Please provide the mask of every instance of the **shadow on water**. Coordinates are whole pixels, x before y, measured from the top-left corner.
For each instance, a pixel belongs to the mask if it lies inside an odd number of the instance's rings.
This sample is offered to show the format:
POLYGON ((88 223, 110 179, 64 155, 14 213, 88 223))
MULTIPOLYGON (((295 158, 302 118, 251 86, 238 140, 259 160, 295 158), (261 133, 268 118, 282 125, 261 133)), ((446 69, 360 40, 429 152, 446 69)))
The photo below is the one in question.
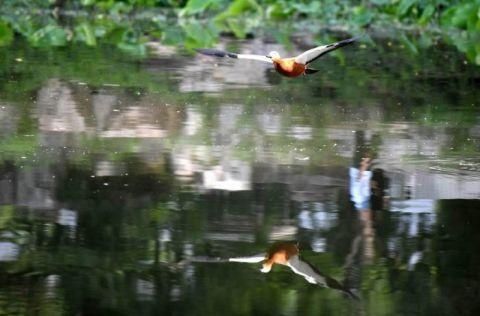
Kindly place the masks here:
MULTIPOLYGON (((108 314, 237 315, 305 315, 362 314, 449 315, 478 313, 478 255, 476 249, 480 187, 478 89, 470 83, 476 71, 452 59, 404 56, 385 45, 385 54, 375 59, 364 50, 345 52, 345 66, 333 55, 321 65, 323 71, 311 77, 288 81, 255 64, 220 61, 215 67, 206 66, 198 56, 163 55, 146 62, 131 61, 106 49, 43 51, 17 45, 0 53, 0 314, 32 313, 90 315, 108 314), (237 258, 261 252, 273 245, 283 245, 274 257, 291 268, 274 268, 267 275, 259 272, 260 265, 227 263, 214 258, 237 258), (297 242, 302 255, 286 251, 293 246, 283 241, 297 242), (361 304, 346 298, 341 293, 359 295, 361 304)), ((236 43, 239 52, 286 51, 272 43, 256 40, 236 43)), ((249 259, 265 261, 264 253, 249 259)))

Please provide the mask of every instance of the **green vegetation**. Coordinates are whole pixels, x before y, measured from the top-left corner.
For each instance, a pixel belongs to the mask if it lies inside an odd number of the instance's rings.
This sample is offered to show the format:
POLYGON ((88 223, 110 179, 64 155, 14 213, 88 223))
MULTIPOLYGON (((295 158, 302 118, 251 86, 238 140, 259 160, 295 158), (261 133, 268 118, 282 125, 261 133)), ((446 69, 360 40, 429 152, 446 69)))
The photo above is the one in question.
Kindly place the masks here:
POLYGON ((255 35, 265 30, 272 30, 278 33, 286 32, 288 34, 274 34, 277 40, 288 39, 289 34, 306 29, 314 34, 323 29, 335 30, 353 34, 370 34, 377 36, 397 38, 409 49, 414 52, 431 45, 439 39, 455 46, 476 64, 480 64, 480 8, 480 0, 381 0, 363 1, 343 0, 301 1, 283 0, 279 1, 267 0, 187 0, 40 0, 28 1, 4 0, 0 16, 0 45, 7 45, 12 42, 16 34, 25 38, 34 46, 62 46, 79 42, 92 47, 101 42, 110 43, 131 54, 142 56, 146 54, 146 43, 151 40, 158 41, 165 45, 183 44, 187 49, 214 45, 221 34, 231 34, 238 38, 255 35), (283 22, 279 32, 278 22, 283 22))

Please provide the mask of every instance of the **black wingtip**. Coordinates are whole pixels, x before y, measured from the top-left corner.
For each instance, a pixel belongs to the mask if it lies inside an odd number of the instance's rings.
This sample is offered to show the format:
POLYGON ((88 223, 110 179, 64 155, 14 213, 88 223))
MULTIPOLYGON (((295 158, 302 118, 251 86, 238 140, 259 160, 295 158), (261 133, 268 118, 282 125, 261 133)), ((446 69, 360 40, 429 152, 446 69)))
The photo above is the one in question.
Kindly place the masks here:
POLYGON ((342 47, 353 43, 357 41, 358 38, 357 37, 353 37, 353 38, 343 40, 336 43, 334 45, 338 47, 342 47))
POLYGON ((348 297, 349 298, 356 301, 360 301, 360 296, 355 293, 352 289, 346 289, 345 292, 348 297))
POLYGON ((204 55, 220 57, 225 57, 227 52, 216 49, 206 49, 202 48, 200 49, 196 49, 197 52, 204 55))
POLYGON ((308 69, 305 69, 305 74, 310 75, 318 72, 320 70, 310 68, 306 68, 308 69))
POLYGON ((233 53, 231 53, 224 51, 216 49, 211 49, 199 48, 201 49, 196 49, 197 52, 202 54, 205 55, 219 57, 224 57, 237 58, 237 55, 233 53))

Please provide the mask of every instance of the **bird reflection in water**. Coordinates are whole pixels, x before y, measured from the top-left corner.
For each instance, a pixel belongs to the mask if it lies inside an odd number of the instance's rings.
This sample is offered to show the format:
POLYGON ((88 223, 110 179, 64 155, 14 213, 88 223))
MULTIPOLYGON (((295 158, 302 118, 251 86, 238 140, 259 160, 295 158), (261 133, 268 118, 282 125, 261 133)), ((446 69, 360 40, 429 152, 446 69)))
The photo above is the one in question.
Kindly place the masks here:
POLYGON ((244 257, 228 258, 229 263, 230 262, 257 263, 262 262, 261 272, 266 273, 270 272, 273 266, 277 264, 289 267, 294 273, 303 277, 307 282, 340 291, 349 297, 354 299, 358 299, 356 294, 336 280, 323 273, 304 259, 300 257, 300 252, 297 244, 293 242, 280 242, 274 244, 270 247, 265 255, 260 255, 248 257, 244 257))

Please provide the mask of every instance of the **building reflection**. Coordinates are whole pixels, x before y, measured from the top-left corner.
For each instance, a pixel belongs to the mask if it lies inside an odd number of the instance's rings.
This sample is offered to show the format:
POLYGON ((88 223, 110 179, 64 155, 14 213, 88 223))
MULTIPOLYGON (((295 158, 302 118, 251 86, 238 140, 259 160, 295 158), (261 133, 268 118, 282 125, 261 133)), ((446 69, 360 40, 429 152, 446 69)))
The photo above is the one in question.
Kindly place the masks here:
MULTIPOLYGON (((318 200, 318 195, 334 193, 325 187, 346 182, 342 164, 329 160, 322 162, 338 171, 334 173, 323 170, 317 173, 288 172, 282 175, 285 170, 312 165, 312 160, 323 161, 322 153, 351 159, 351 150, 360 134, 352 131, 347 121, 360 114, 354 111, 345 115, 346 123, 330 124, 324 128, 325 144, 315 144, 320 150, 308 152, 318 127, 299 121, 299 117, 289 120, 293 113, 289 107, 281 110, 273 106, 265 105, 251 112, 246 105, 228 102, 217 104, 215 114, 211 117, 198 105, 189 103, 184 105, 171 104, 169 97, 111 86, 90 87, 82 83, 50 78, 38 89, 31 119, 38 122, 38 135, 28 135, 37 146, 32 149, 35 155, 21 157, 32 167, 16 177, 19 204, 31 207, 54 208, 55 174, 46 166, 34 171, 39 161, 55 160, 57 165, 91 159, 95 165, 95 176, 120 176, 125 173, 125 162, 117 156, 126 155, 138 157, 153 172, 162 170, 167 158, 173 167, 175 176, 184 183, 194 184, 199 193, 212 190, 227 191, 249 191, 256 183, 273 182, 288 183, 292 191, 292 201, 318 200), (322 191, 312 188, 315 184, 323 187, 322 191)), ((475 175, 475 161, 460 161, 458 167, 462 170, 455 170, 440 161, 426 167, 404 162, 401 157, 419 156, 426 161, 439 155, 449 142, 447 131, 442 130, 432 136, 427 130, 407 123, 396 123, 387 125, 388 130, 378 145, 378 168, 371 177, 390 178, 390 195, 392 199, 425 199, 478 198, 480 194, 480 182, 475 175)), ((17 106, 5 102, 0 113, 1 137, 11 137, 19 127, 17 106)), ((373 145, 380 131, 375 126, 363 132, 373 145)), ((382 109, 372 107, 367 117, 381 121, 382 109)), ((12 190, 12 183, 5 184, 1 191, 3 196, 12 190)), ((372 207, 380 207, 381 200, 372 201, 372 207)))

